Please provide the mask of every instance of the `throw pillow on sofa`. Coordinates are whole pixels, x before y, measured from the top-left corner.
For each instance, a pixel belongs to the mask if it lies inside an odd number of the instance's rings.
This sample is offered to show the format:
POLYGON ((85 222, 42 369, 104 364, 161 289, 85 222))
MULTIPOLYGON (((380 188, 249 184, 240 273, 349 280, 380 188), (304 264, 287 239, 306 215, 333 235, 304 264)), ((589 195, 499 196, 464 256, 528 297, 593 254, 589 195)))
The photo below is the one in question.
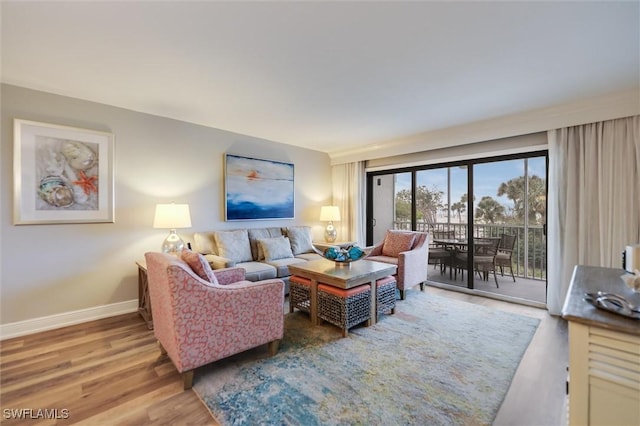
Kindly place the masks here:
POLYGON ((288 227, 286 231, 291 243, 291 250, 294 256, 300 254, 313 252, 312 235, 310 226, 294 226, 292 227, 288 227))
POLYGON ((291 248, 290 242, 288 238, 282 236, 280 237, 257 240, 265 256, 265 260, 269 261, 290 258, 294 258, 291 248))
POLYGON ((241 229, 243 230, 227 231, 218 231, 214 233, 219 256, 230 259, 237 263, 253 261, 247 229, 241 229))
POLYGON ((283 236, 281 228, 277 227, 270 228, 252 228, 248 229, 248 234, 250 242, 252 254, 253 259, 257 261, 261 261, 265 259, 264 254, 258 242, 259 240, 269 238, 274 238, 283 236))
POLYGON ((200 254, 184 248, 181 254, 181 258, 184 262, 188 264, 191 269, 201 278, 209 283, 218 285, 217 277, 216 277, 207 260, 200 254))
POLYGON ((383 244, 382 251, 383 256, 396 257, 402 252, 410 250, 415 240, 415 234, 411 233, 392 231, 387 231, 383 244))
POLYGON ((215 237, 212 232, 196 232, 194 235, 195 251, 204 254, 216 254, 216 248, 215 237))

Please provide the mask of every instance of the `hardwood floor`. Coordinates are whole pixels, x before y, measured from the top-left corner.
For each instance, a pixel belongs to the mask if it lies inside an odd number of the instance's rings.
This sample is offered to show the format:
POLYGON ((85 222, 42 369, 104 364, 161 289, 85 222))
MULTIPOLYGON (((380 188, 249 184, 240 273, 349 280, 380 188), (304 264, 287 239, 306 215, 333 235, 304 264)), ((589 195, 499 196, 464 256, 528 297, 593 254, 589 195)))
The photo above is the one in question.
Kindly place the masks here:
POLYGON ((498 426, 516 425, 521 426, 558 426, 567 424, 566 411, 566 384, 568 360, 568 329, 566 321, 561 318, 549 315, 546 310, 463 293, 455 292, 427 286, 428 291, 438 295, 540 319, 541 321, 535 334, 519 365, 509 390, 495 419, 493 425, 498 426))
MULTIPOLYGON (((2 410, 0 422, 7 425, 18 424, 154 425, 170 424, 217 425, 194 391, 183 391, 181 377, 167 358, 162 356, 153 335, 137 312, 55 330, 7 340, 0 342, 0 406, 2 410), (43 421, 41 410, 45 409, 54 419, 43 421), (10 418, 21 409, 25 415, 22 419, 10 418)), ((523 359, 494 424, 499 425, 559 425, 564 423, 564 390, 568 357, 566 324, 560 319, 549 316, 546 311, 476 296, 427 287, 425 291, 442 296, 536 317, 542 320, 537 332, 523 359)))
POLYGON ((162 357, 155 338, 137 313, 133 313, 55 330, 3 341, 0 350, 0 396, 3 424, 25 424, 24 419, 6 419, 11 415, 5 410, 32 409, 26 418, 38 416, 38 409, 58 410, 57 417, 69 417, 47 422, 32 420, 31 424, 85 424, 89 425, 116 424, 140 425, 171 424, 217 425, 193 391, 183 391, 182 379, 167 357, 162 357))

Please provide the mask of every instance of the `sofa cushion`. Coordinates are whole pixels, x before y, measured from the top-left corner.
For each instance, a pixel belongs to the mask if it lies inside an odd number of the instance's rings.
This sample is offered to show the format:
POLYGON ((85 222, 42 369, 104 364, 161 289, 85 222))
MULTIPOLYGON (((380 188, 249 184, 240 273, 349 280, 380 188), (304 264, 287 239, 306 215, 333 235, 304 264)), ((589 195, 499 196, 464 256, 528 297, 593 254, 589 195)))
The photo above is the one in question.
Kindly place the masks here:
POLYGON ((293 226, 286 229, 287 236, 290 240, 291 244, 291 249, 294 256, 300 254, 313 252, 312 237, 311 228, 308 226, 293 226))
POLYGON ((260 280, 276 278, 277 276, 277 268, 273 266, 266 263, 260 262, 256 262, 253 261, 249 262, 238 263, 236 266, 245 269, 245 278, 250 281, 260 281, 260 280))
POLYGON ((259 245, 262 249, 266 261, 269 261, 294 257, 291 248, 290 241, 288 238, 281 236, 282 237, 262 239, 258 241, 259 245))
POLYGON ((273 238, 283 236, 281 228, 277 227, 270 228, 256 228, 248 229, 248 235, 249 237, 252 255, 253 260, 258 261, 264 260, 264 255, 258 242, 260 239, 273 238))
POLYGON ((383 256, 397 257, 400 253, 411 249, 415 238, 415 234, 395 231, 387 231, 383 244, 382 251, 383 256))
POLYGON ((201 278, 209 283, 213 284, 218 285, 218 281, 209 263, 202 254, 198 253, 192 251, 187 249, 183 249, 181 255, 182 260, 189 265, 190 268, 201 278))
POLYGON ((242 228, 241 230, 227 231, 219 231, 215 232, 215 237, 218 254, 223 257, 228 258, 236 262, 248 262, 253 260, 247 230, 242 228))
POLYGON ((315 252, 311 252, 313 253, 305 253, 297 255, 295 257, 302 260, 309 261, 321 259, 324 257, 315 252))
POLYGON ((294 264, 306 263, 306 260, 292 257, 290 258, 286 258, 275 260, 265 261, 270 265, 276 268, 277 274, 277 278, 284 278, 290 276, 290 273, 288 267, 289 265, 294 264))

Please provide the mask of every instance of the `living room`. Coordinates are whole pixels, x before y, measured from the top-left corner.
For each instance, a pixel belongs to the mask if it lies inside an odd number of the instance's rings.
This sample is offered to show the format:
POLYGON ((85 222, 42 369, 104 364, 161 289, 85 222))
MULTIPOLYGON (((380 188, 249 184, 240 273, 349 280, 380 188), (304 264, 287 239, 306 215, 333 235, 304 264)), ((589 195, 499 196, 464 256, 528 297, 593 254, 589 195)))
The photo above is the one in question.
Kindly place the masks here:
MULTIPOLYGON (((138 298, 136 262, 148 251, 159 250, 167 231, 153 228, 154 209, 158 203, 189 203, 193 227, 177 231, 189 242, 195 232, 239 228, 248 224, 224 220, 224 155, 228 153, 295 164, 295 218, 291 220, 268 220, 250 224, 254 227, 308 225, 320 241, 326 223, 319 221, 321 206, 336 203, 338 182, 333 181, 336 168, 348 163, 389 158, 401 154, 413 159, 446 148, 455 149, 459 158, 490 146, 486 154, 500 153, 495 141, 577 125, 638 115, 638 24, 637 3, 617 4, 621 15, 634 17, 627 34, 636 34, 631 49, 623 49, 633 75, 610 74, 611 87, 580 87, 562 103, 545 105, 525 111, 519 109, 520 99, 511 99, 512 108, 494 108, 490 115, 456 124, 419 128, 409 132, 371 137, 359 146, 339 150, 341 130, 333 128, 334 140, 318 138, 305 146, 293 144, 293 138, 278 139, 248 127, 244 131, 241 122, 274 122, 273 127, 286 128, 290 123, 273 119, 261 99, 265 92, 277 92, 271 102, 289 94, 281 82, 262 85, 259 72, 249 74, 241 83, 225 80, 205 95, 225 113, 228 125, 203 125, 213 114, 196 112, 197 118, 183 118, 200 105, 178 97, 185 80, 199 78, 198 64, 180 63, 182 51, 167 40, 173 32, 154 32, 167 46, 146 69, 168 68, 175 80, 154 80, 151 73, 123 77, 140 85, 140 93, 177 91, 174 104, 159 96, 149 96, 143 103, 120 104, 115 95, 119 90, 108 76, 122 73, 117 63, 94 61, 107 55, 111 49, 125 52, 117 59, 134 61, 141 53, 127 39, 134 36, 139 10, 128 15, 117 5, 100 4, 99 23, 91 21, 91 6, 6 2, 2 3, 2 114, 0 264, 2 290, 0 333, 3 339, 137 311, 138 298), (112 222, 14 225, 14 118, 104 132, 114 136, 112 222), (112 28, 114 40, 103 40, 104 45, 82 39, 92 26, 112 28), (250 119, 234 112, 231 106, 252 97, 262 108, 250 119), (74 56, 87 57, 85 79, 65 67, 74 56), (30 76, 22 67, 44 70, 50 75, 50 80, 30 76), (65 34, 77 42, 63 50, 55 40, 65 34), (45 26, 46 21, 67 23, 76 22, 61 35, 62 28, 45 26), (38 42, 53 52, 28 55, 38 42), (91 91, 92 84, 110 89, 98 96, 91 91), (140 106, 145 102, 151 105, 147 111, 140 106), (149 78, 151 88, 141 85, 149 78), (28 58, 34 62, 19 65, 28 58)), ((211 41, 223 55, 225 34, 246 31, 247 21, 217 18, 220 33, 211 41)), ((441 74, 442 86, 457 94, 447 102, 474 103, 474 96, 458 93, 441 74)), ((322 101, 321 93, 307 92, 298 102, 299 108, 322 101)), ((353 112, 343 118, 366 129, 367 118, 353 112)), ((294 126, 298 132, 312 134, 325 123, 294 126)), ((494 98, 481 98, 477 109, 490 109, 494 98)), ((341 236, 352 232, 346 220, 338 223, 341 236)), ((391 89, 405 77, 381 81, 391 89)), ((373 66, 375 55, 370 51, 362 67, 373 66)), ((594 20, 602 11, 595 2, 595 11, 584 12, 594 20)), ((342 15, 348 25, 357 15, 351 11, 342 15)), ((266 19, 261 30, 277 25, 266 19)), ((361 140, 364 136, 344 135, 344 139, 361 140)), ((270 6, 265 3, 258 12, 267 14, 270 6)), ((438 107, 423 114, 437 116, 438 107)), ((229 74, 248 72, 235 68, 229 74)), ((290 84, 300 85, 307 76, 290 84)), ((234 65, 254 65, 240 61, 234 65)), ((336 106, 340 98, 330 99, 336 106)), ((289 23, 296 18, 281 19, 289 23)), ((257 32, 249 41, 261 36, 257 32)), ((261 52, 248 50, 254 56, 261 52)))

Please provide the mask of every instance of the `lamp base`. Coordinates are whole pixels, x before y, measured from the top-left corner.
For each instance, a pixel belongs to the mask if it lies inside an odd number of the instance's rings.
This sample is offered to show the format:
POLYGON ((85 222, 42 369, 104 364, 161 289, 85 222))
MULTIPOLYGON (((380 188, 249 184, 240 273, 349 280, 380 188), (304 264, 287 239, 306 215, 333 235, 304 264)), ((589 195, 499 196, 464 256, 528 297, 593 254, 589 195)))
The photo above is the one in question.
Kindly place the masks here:
POLYGON ((324 237, 325 237, 325 241, 331 243, 335 242, 337 237, 337 231, 333 225, 330 221, 325 230, 324 237))
POLYGON ((177 234, 175 229, 172 229, 168 237, 164 241, 162 245, 162 252, 174 255, 179 256, 185 245, 183 241, 177 234))

